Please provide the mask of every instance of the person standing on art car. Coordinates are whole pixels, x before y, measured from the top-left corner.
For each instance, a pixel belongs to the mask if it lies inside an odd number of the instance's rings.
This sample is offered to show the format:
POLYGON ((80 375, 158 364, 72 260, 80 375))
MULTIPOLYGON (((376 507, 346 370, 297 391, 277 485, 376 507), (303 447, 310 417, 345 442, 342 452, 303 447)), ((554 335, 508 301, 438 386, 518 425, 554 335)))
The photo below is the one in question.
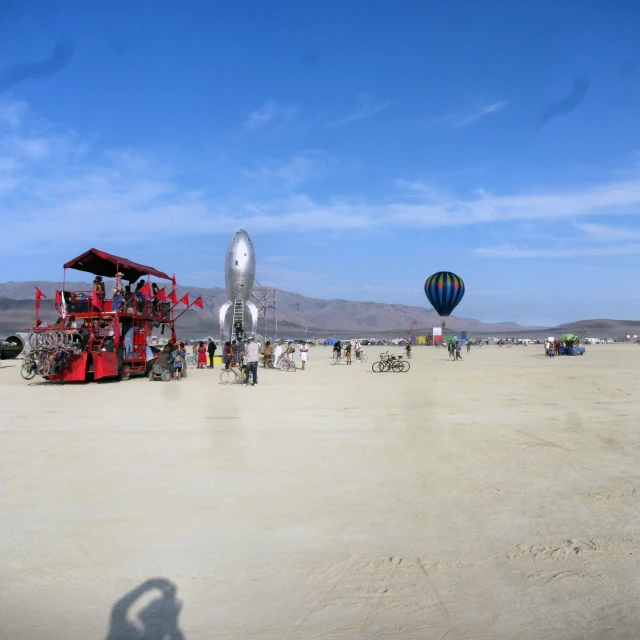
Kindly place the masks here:
POLYGON ((93 298, 98 302, 99 306, 94 303, 93 306, 93 312, 99 312, 103 308, 104 294, 104 283, 102 280, 101 276, 95 276, 93 283, 93 298))
POLYGON ((153 282, 151 286, 152 305, 151 312, 152 310, 152 315, 156 316, 160 315, 160 302, 159 297, 160 290, 157 283, 153 282))
POLYGON ((117 311, 123 303, 124 295, 124 284, 122 279, 125 275, 121 272, 117 272, 115 277, 112 298, 112 310, 117 311))

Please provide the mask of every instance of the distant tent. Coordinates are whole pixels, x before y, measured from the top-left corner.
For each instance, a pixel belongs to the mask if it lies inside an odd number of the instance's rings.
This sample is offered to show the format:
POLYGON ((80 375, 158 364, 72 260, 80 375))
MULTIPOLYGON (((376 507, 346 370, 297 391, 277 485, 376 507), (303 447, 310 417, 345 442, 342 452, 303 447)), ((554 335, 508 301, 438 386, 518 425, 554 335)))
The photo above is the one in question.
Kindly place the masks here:
POLYGON ((324 340, 324 345, 333 345, 336 343, 336 339, 334 338, 328 338, 324 340))

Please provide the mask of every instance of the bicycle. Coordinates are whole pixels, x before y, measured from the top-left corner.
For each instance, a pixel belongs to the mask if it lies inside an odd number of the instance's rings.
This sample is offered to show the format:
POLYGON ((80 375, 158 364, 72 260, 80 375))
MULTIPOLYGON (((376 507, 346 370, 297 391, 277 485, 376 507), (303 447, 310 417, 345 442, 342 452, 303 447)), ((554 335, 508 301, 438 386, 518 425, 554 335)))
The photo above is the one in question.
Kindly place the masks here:
POLYGON ((220 374, 219 379, 221 384, 235 384, 239 378, 242 379, 243 375, 243 370, 234 359, 228 368, 223 369, 220 374))
POLYGON ((358 352, 356 352, 355 357, 355 361, 366 363, 368 359, 367 355, 362 352, 361 351, 358 355, 358 352))
POLYGON ((338 350, 334 350, 332 356, 332 365, 341 364, 342 360, 342 352, 338 350))
POLYGON ((291 371, 295 372, 297 369, 295 362, 292 359, 285 355, 282 355, 279 361, 278 360, 277 368, 283 371, 291 371))
POLYGON ((37 368, 36 353, 34 350, 28 350, 25 354, 21 369, 21 373, 22 377, 26 380, 30 380, 34 378, 37 372, 37 368))
POLYGON ((396 372, 406 372, 410 370, 410 365, 408 361, 402 360, 402 356, 391 355, 387 352, 380 354, 380 360, 376 362, 372 365, 372 371, 376 373, 381 372, 387 372, 391 371, 396 372))

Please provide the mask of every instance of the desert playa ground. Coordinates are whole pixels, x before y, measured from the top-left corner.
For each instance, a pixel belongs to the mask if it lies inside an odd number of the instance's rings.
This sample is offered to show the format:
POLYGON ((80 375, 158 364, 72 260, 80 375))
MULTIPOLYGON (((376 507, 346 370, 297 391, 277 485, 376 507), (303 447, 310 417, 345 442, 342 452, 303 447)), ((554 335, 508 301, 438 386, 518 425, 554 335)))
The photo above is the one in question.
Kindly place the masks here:
POLYGON ((218 371, 194 370, 182 383, 130 382, 58 386, 21 380, 18 361, 3 362, 0 371, 0 638, 6 640, 131 639, 308 639, 401 638, 421 640, 575 639, 634 639, 640 636, 640 427, 639 346, 605 345, 590 347, 584 357, 545 359, 542 347, 475 348, 455 364, 442 349, 416 348, 409 373, 373 374, 370 365, 330 366, 328 348, 313 349, 307 372, 261 371, 258 388, 217 385, 218 371), (140 584, 141 597, 120 601, 140 584))

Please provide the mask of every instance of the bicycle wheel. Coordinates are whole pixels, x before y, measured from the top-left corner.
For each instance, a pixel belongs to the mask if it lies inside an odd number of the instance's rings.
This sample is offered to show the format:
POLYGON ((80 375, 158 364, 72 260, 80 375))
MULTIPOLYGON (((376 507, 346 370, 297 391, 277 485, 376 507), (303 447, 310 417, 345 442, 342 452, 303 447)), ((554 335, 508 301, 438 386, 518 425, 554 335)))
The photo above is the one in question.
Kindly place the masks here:
POLYGON ((21 373, 22 377, 26 380, 30 380, 34 378, 36 374, 36 369, 34 363, 30 360, 25 360, 22 365, 21 369, 21 373))
POLYGON ((382 372, 382 362, 380 361, 376 361, 378 362, 374 362, 372 366, 372 370, 375 374, 376 373, 382 372))
POLYGON ((222 384, 234 384, 237 379, 237 374, 235 370, 230 368, 231 369, 224 369, 221 373, 219 379, 222 384))
POLYGON ((295 362, 291 361, 289 365, 288 371, 289 369, 290 373, 291 371, 295 372, 297 369, 295 362))
POLYGON ((362 363, 366 363, 368 359, 365 353, 360 355, 360 360, 362 363))
POLYGON ((401 362, 403 369, 402 367, 402 372, 408 372, 410 368, 410 363, 407 361, 403 361, 401 362))

